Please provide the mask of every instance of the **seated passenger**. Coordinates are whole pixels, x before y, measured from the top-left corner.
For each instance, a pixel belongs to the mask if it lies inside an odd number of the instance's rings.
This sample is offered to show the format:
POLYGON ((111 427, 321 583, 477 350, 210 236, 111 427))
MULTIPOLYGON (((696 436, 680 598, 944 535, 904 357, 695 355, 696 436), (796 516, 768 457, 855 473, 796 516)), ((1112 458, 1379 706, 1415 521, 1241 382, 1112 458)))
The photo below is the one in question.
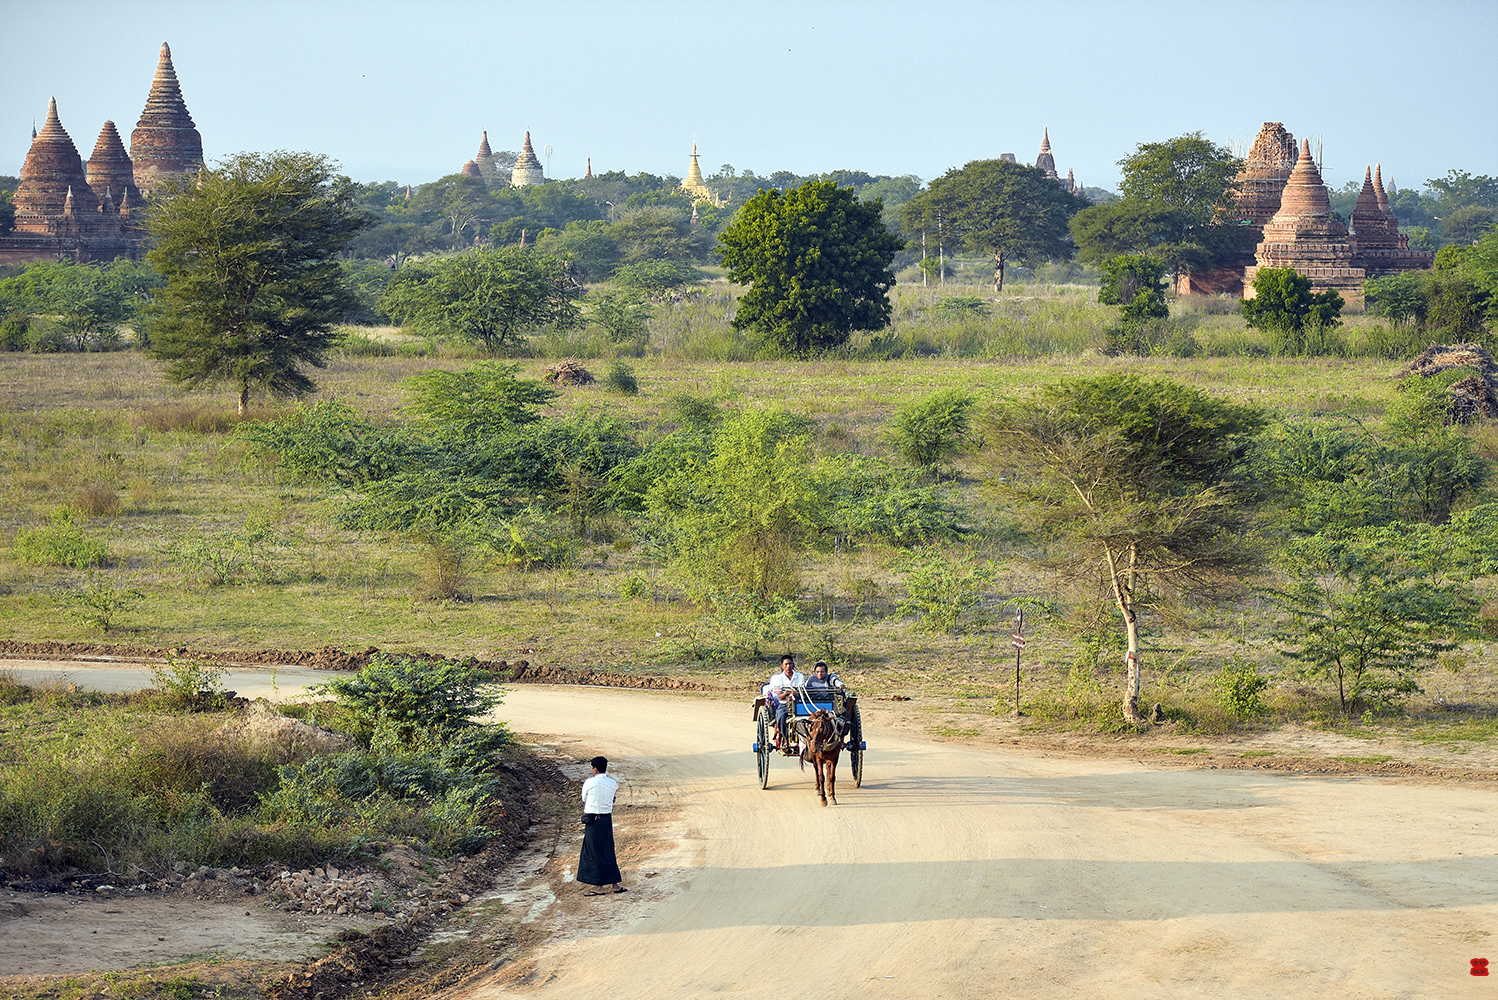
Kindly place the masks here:
POLYGON ((845 686, 838 676, 829 672, 828 664, 824 661, 818 660, 815 665, 813 675, 807 680, 806 685, 809 690, 822 690, 845 689, 845 686))
POLYGON ((763 690, 775 710, 776 734, 775 745, 777 749, 785 738, 787 707, 794 702, 796 689, 805 685, 806 680, 803 674, 796 670, 793 656, 786 654, 781 661, 781 669, 774 674, 763 690))

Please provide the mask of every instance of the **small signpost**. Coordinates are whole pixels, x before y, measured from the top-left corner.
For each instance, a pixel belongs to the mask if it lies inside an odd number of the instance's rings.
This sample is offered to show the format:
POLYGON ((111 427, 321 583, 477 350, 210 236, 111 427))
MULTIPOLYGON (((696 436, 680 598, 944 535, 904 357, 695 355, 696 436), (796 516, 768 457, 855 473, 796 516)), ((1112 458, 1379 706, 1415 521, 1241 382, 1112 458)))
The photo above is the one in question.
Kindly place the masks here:
POLYGON ((1018 717, 1023 715, 1020 706, 1021 654, 1027 642, 1023 634, 1024 619, 1023 614, 1023 608, 1019 608, 1016 615, 1014 630, 1012 634, 1011 644, 1015 649, 1014 696, 1014 708, 1013 715, 1018 717))

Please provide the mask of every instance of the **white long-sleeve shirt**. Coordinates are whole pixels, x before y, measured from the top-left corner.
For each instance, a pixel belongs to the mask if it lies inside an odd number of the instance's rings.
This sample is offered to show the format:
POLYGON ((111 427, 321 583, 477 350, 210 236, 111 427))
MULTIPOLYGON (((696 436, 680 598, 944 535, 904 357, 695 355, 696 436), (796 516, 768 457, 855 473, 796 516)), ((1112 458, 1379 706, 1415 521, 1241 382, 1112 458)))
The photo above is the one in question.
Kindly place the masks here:
POLYGON ((611 814, 617 790, 617 781, 605 773, 591 776, 583 782, 581 791, 583 812, 593 814, 611 814))

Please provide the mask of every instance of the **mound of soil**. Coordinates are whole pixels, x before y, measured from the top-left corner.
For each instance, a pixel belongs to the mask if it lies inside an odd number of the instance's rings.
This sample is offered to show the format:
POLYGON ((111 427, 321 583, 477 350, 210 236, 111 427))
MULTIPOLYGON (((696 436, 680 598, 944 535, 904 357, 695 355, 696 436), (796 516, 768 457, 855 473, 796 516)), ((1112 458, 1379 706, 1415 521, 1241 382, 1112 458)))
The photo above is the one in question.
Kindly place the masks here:
POLYGON ((1453 369, 1474 369, 1474 373, 1450 385, 1447 423, 1467 424, 1479 418, 1498 419, 1498 365, 1486 350, 1475 344, 1432 345, 1406 367, 1406 374, 1428 378, 1453 369))
MULTIPOLYGON (((99 643, 67 642, 27 642, 0 640, 0 659, 59 659, 78 660, 165 661, 173 659, 189 659, 228 665, 304 666, 325 670, 358 670, 382 650, 375 646, 359 651, 346 651, 331 647, 301 651, 267 650, 253 651, 196 649, 189 647, 161 648, 99 643)), ((657 690, 712 691, 720 688, 700 682, 673 678, 572 669, 520 660, 515 662, 482 660, 472 657, 459 661, 511 682, 598 686, 657 690)), ((452 658, 422 651, 396 654, 424 661, 447 662, 452 658)))

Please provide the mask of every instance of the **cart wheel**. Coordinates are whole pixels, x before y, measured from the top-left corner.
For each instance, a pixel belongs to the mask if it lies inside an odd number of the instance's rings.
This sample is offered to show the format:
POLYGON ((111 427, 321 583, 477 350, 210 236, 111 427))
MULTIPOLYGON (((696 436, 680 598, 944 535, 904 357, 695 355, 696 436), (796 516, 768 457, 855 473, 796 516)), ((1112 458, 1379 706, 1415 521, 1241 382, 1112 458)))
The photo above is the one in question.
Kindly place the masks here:
POLYGON ((855 788, 861 787, 863 774, 864 756, 861 717, 858 706, 854 704, 852 725, 850 730, 851 764, 855 788))
POLYGON ((759 713, 757 723, 757 761, 760 786, 763 790, 768 787, 773 723, 767 708, 762 706, 759 713))

